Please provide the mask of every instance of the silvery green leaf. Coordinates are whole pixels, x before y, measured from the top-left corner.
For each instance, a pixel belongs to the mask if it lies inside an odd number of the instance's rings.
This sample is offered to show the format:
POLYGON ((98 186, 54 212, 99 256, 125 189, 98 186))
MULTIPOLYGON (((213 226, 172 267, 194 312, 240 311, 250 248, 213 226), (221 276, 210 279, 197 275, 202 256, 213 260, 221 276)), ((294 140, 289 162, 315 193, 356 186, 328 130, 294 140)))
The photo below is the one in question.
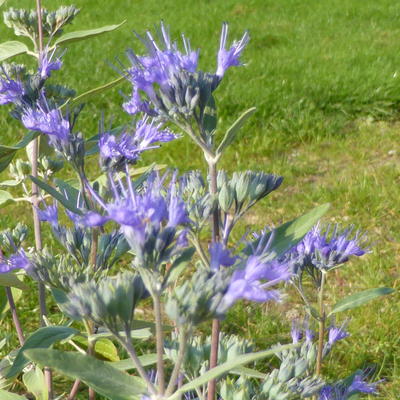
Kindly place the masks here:
POLYGON ((109 89, 110 89, 118 85, 122 82, 123 82, 125 78, 124 77, 120 77, 118 78, 105 84, 89 90, 83 93, 82 93, 63 104, 64 105, 60 108, 63 108, 68 105, 69 106, 86 102, 86 101, 94 96, 98 95, 109 89))
POLYGON ((7 191, 3 190, 0 190, 0 208, 6 207, 9 204, 15 202, 15 200, 11 194, 7 191))
POLYGON ((32 349, 25 352, 27 357, 36 363, 47 366, 62 374, 66 375, 74 379, 79 379, 100 394, 111 400, 139 400, 141 394, 146 391, 146 387, 141 379, 124 373, 113 367, 108 363, 101 361, 89 356, 78 353, 66 352, 56 350, 44 349, 32 349))
POLYGON ((0 286, 11 287, 17 288, 23 290, 27 290, 28 286, 24 284, 20 279, 19 281, 17 274, 13 273, 14 272, 10 272, 8 273, 4 273, 0 274, 0 286))
POLYGON ((329 315, 344 311, 361 306, 362 305, 384 295, 388 295, 394 292, 394 289, 385 287, 369 289, 346 297, 335 304, 332 310, 329 315))
MULTIPOLYGON (((131 358, 109 363, 112 367, 117 369, 121 371, 126 371, 136 369, 136 367, 131 358)), ((154 365, 157 361, 157 355, 156 353, 152 353, 150 354, 146 354, 139 356, 138 357, 139 360, 143 367, 154 365)), ((166 357, 164 354, 164 359, 166 359, 166 357)))
POLYGON ((23 43, 18 41, 8 41, 0 44, 0 62, 2 62, 14 56, 27 53, 29 50, 27 46, 23 43))
POLYGON ((78 334, 80 332, 75 329, 64 326, 50 326, 46 327, 40 328, 28 337, 23 346, 19 350, 11 368, 6 375, 7 378, 13 377, 20 373, 29 362, 25 355, 25 351, 29 349, 38 349, 38 351, 43 351, 54 343, 78 334))
POLYGON ((76 214, 81 215, 82 213, 76 206, 73 201, 67 198, 51 186, 49 185, 45 182, 35 177, 31 176, 30 175, 30 179, 35 183, 42 189, 49 194, 58 201, 65 207, 69 210, 76 214))
POLYGON ((168 400, 173 400, 177 399, 184 393, 197 388, 207 383, 211 380, 215 379, 224 374, 229 372, 233 369, 239 366, 253 362, 258 360, 264 358, 271 356, 280 351, 282 351, 295 347, 297 346, 292 344, 291 345, 287 345, 275 347, 273 349, 247 354, 241 355, 232 360, 229 361, 209 370, 201 376, 196 378, 184 385, 176 391, 173 395, 168 398, 168 400))
POLYGON ((127 21, 123 21, 122 23, 115 25, 111 25, 105 26, 98 28, 93 29, 70 32, 63 35, 56 40, 55 43, 56 46, 64 45, 71 42, 82 40, 100 35, 117 29, 127 21))
POLYGON ((223 139, 217 149, 217 154, 222 154, 225 149, 234 141, 238 132, 247 120, 256 110, 257 109, 253 107, 244 112, 234 123, 227 131, 223 139))
POLYGON ((41 369, 36 366, 35 368, 25 373, 22 378, 23 382, 30 393, 34 394, 36 400, 48 400, 48 392, 44 375, 41 369))
POLYGON ((22 139, 19 143, 13 146, 0 145, 0 172, 7 168, 10 163, 17 152, 19 150, 25 147, 35 138, 40 134, 37 132, 29 131, 22 139))
POLYGON ((0 398, 3 400, 27 400, 27 398, 23 396, 0 389, 0 398))

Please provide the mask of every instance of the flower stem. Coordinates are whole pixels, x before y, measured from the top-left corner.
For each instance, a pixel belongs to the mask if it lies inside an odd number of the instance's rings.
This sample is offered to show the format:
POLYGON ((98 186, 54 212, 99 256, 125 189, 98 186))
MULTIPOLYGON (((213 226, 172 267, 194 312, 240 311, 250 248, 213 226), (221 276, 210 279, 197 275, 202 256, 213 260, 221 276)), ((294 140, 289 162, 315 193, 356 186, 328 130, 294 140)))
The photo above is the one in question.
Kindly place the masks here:
POLYGON ((7 298, 9 303, 13 321, 17 334, 21 346, 24 346, 23 345, 25 341, 22 329, 17 313, 17 311, 13 296, 12 291, 10 287, 5 287, 7 298))
POLYGON ((163 396, 165 389, 164 362, 164 333, 162 323, 162 314, 160 296, 159 294, 155 294, 153 297, 154 308, 156 328, 156 341, 157 363, 157 377, 159 390, 159 394, 163 396))
MULTIPOLYGON (((216 367, 218 363, 218 352, 220 332, 220 320, 214 319, 212 323, 211 345, 209 365, 209 369, 216 367)), ((210 182, 210 192, 211 196, 215 198, 217 194, 218 190, 217 185, 217 166, 215 161, 210 161, 208 164, 209 168, 210 182)), ((219 227, 219 212, 218 205, 214 203, 214 208, 212 216, 212 240, 214 243, 219 242, 220 238, 219 227)), ((207 400, 214 400, 216 393, 216 380, 214 379, 208 382, 208 389, 207 400)))
POLYGON ((131 358, 141 378, 145 381, 148 386, 148 389, 150 393, 154 395, 158 393, 156 388, 149 378, 136 353, 134 348, 132 345, 129 335, 127 335, 126 340, 123 340, 121 336, 117 335, 116 336, 116 337, 121 344, 125 349, 131 358))
POLYGON ((179 375, 181 367, 183 363, 186 351, 188 338, 188 334, 186 328, 182 326, 179 336, 179 346, 177 359, 166 391, 166 397, 171 396, 175 388, 179 375))
POLYGON ((68 397, 68 400, 75 400, 77 394, 80 386, 81 381, 78 379, 75 380, 75 381, 68 397))
MULTIPOLYGON (((39 192, 36 184, 32 182, 32 198, 33 214, 34 230, 36 251, 40 251, 42 247, 41 227, 38 213, 39 197, 39 192)), ((40 322, 41 326, 45 326, 45 316, 47 315, 46 304, 46 297, 45 288, 43 283, 39 283, 38 289, 40 316, 40 322)), ((36 0, 36 7, 38 22, 38 43, 39 57, 43 50, 43 37, 42 14, 42 7, 41 0, 36 0)), ((32 176, 36 178, 38 177, 39 138, 35 138, 32 145, 31 162, 31 168, 32 176)), ((52 400, 53 396, 52 381, 52 374, 49 368, 45 367, 44 371, 45 375, 45 379, 47 387, 49 400, 52 400)))
POLYGON ((319 291, 318 295, 319 313, 319 329, 318 346, 316 366, 316 375, 319 376, 321 375, 322 363, 323 349, 324 345, 325 327, 326 317, 325 312, 324 301, 323 303, 324 295, 324 290, 326 273, 322 272, 321 282, 319 291))

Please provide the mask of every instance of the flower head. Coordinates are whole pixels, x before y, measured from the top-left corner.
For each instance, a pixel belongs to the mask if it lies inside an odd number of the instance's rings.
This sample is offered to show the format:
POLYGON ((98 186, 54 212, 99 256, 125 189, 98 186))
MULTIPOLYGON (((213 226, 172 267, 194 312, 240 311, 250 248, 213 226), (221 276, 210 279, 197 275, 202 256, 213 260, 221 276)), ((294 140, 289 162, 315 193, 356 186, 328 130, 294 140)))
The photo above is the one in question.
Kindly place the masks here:
POLYGON ((24 251, 23 250, 19 250, 19 251, 12 255, 7 259, 2 261, 0 264, 0 273, 7 273, 12 271, 16 269, 22 269, 27 270, 29 269, 31 264, 24 251))
POLYGON ((350 334, 345 330, 345 326, 343 325, 340 327, 333 325, 329 328, 328 339, 328 343, 331 345, 349 336, 350 334))
POLYGON ((80 221, 87 226, 100 226, 111 220, 119 224, 128 242, 134 250, 139 263, 144 263, 146 258, 150 256, 155 265, 162 260, 168 259, 179 252, 181 248, 187 244, 185 226, 190 222, 185 204, 179 195, 179 186, 173 174, 169 184, 165 184, 167 175, 161 176, 153 172, 148 178, 141 191, 134 190, 132 183, 127 175, 127 188, 121 183, 112 185, 113 201, 108 203, 101 199, 96 192, 92 190, 92 194, 105 211, 104 216, 94 212, 87 213, 80 221))
POLYGON ((220 46, 217 57, 218 64, 217 68, 216 75, 222 78, 225 73, 227 69, 233 66, 238 66, 242 65, 240 61, 240 57, 244 49, 249 41, 249 35, 247 30, 243 35, 240 41, 234 41, 230 48, 226 50, 226 44, 228 33, 228 24, 224 23, 222 28, 220 40, 220 46))
POLYGON ((52 227, 57 227, 58 225, 58 209, 57 204, 52 204, 54 205, 46 206, 43 210, 39 209, 38 212, 39 218, 42 222, 46 222, 50 223, 52 227))
POLYGON ((52 59, 55 53, 55 49, 49 56, 48 52, 48 48, 45 51, 41 53, 39 60, 39 67, 38 71, 41 78, 44 79, 48 79, 50 76, 52 71, 54 71, 58 70, 62 67, 62 63, 61 58, 57 58, 53 61, 52 59))
POLYGON ((132 163, 137 161, 142 152, 152 149, 160 147, 158 143, 169 142, 179 137, 167 129, 162 129, 162 124, 155 124, 154 121, 148 123, 148 118, 146 118, 137 122, 134 134, 131 134, 126 132, 117 137, 111 134, 104 132, 100 134, 99 144, 100 154, 104 161, 108 164, 118 165, 125 162, 132 163))
POLYGON ((12 79, 7 76, 4 77, 0 76, 0 105, 3 105, 11 103, 15 103, 21 99, 25 92, 22 84, 18 81, 12 79))
POLYGON ((376 394, 377 392, 377 386, 379 382, 369 383, 365 382, 365 372, 357 372, 353 377, 352 381, 344 380, 338 382, 334 384, 324 386, 321 390, 319 394, 319 400, 346 400, 351 398, 355 394, 359 393, 376 394))
POLYGON ((64 119, 60 111, 56 109, 47 110, 43 108, 40 107, 36 108, 27 108, 23 113, 21 119, 24 126, 28 129, 40 132, 49 136, 51 141, 59 140, 62 142, 67 142, 70 134, 70 124, 68 120, 64 119))
POLYGON ((210 256, 210 268, 213 272, 219 270, 220 266, 224 266, 227 267, 231 266, 236 262, 237 258, 231 254, 230 250, 225 247, 222 243, 216 242, 218 243, 212 243, 209 248, 210 256))
POLYGON ((281 263, 276 260, 268 262, 264 262, 257 256, 250 256, 247 260, 244 268, 239 268, 234 272, 229 286, 224 298, 225 304, 229 307, 240 299, 244 299, 259 302, 264 302, 270 300, 280 301, 280 293, 276 290, 266 290, 270 287, 282 281, 287 281, 291 275, 287 264, 281 263))
POLYGON ((348 261, 351 256, 362 256, 369 250, 364 247, 365 240, 365 236, 357 232, 352 236, 353 226, 340 232, 337 225, 331 230, 329 226, 324 232, 319 225, 316 225, 304 238, 301 242, 296 245, 288 254, 288 258, 292 260, 294 267, 296 273, 308 268, 316 268, 320 270, 329 270, 348 261))

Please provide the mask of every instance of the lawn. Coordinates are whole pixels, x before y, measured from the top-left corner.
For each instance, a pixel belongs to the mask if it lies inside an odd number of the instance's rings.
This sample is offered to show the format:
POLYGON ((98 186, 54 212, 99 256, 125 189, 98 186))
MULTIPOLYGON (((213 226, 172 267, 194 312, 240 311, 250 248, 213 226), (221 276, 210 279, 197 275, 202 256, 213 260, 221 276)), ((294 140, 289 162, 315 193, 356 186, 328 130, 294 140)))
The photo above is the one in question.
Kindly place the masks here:
MULTIPOLYGON (((71 44, 64 57, 64 67, 55 77, 81 92, 115 79, 118 75, 111 66, 119 60, 125 62, 124 50, 129 47, 141 49, 132 31, 141 33, 162 20, 169 24, 174 37, 184 31, 191 39, 193 47, 201 46, 201 66, 205 69, 214 69, 221 22, 229 21, 231 37, 239 37, 245 28, 250 30, 251 41, 244 55, 246 66, 231 71, 216 94, 222 126, 228 127, 241 112, 252 106, 257 106, 257 112, 241 134, 241 138, 220 163, 227 170, 259 169, 285 176, 283 186, 247 216, 247 222, 260 228, 288 220, 322 203, 332 203, 326 221, 350 224, 368 232, 372 253, 347 265, 334 276, 334 289, 329 294, 333 301, 344 294, 373 287, 386 286, 397 288, 399 283, 400 239, 399 199, 400 189, 399 107, 400 101, 400 3, 388 0, 351 0, 301 1, 297 0, 197 1, 193 3, 180 0, 106 1, 80 0, 74 2, 53 0, 50 5, 74 4, 83 9, 73 24, 76 30, 127 21, 119 30, 89 41, 71 44)), ((339 348, 326 367, 328 374, 343 376, 356 368, 376 363, 378 379, 385 379, 379 398, 397 400, 400 389, 399 297, 398 293, 350 313, 349 331, 353 334, 339 348)), ((288 338, 288 321, 301 310, 292 295, 280 306, 261 307, 250 305, 237 306, 223 325, 224 330, 252 338, 260 348, 288 338)), ((97 121, 102 116, 120 123, 128 120, 121 110, 122 97, 120 92, 129 93, 128 85, 124 83, 89 102, 78 127, 88 138, 97 133, 97 121)), ((143 164, 154 162, 177 166, 181 171, 202 167, 201 157, 185 137, 143 157, 143 164)), ((16 143, 23 133, 19 124, 8 116, 5 106, 0 109, 1 142, 7 144, 16 143)), ((25 322, 31 320, 33 299, 27 297, 20 302, 25 322)), ((15 224, 15 208, 1 211, 1 225, 15 224)), ((34 1, 9 0, 7 4, 15 7, 32 6, 34 1)), ((0 25, 1 41, 12 40, 11 31, 0 25)), ((21 218, 29 222, 29 209, 18 205, 21 218)), ((1 331, 10 332, 10 321, 7 317, 1 324, 1 331)))

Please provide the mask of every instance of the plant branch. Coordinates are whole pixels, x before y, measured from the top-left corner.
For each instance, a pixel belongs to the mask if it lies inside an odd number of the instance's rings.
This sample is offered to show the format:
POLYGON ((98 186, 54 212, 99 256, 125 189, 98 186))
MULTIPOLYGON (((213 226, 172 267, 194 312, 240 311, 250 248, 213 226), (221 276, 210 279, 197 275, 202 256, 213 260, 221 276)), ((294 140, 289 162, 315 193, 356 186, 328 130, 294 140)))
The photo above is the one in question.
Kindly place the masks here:
POLYGON ((114 334, 118 340, 125 349, 134 363, 135 367, 139 374, 141 378, 145 381, 148 386, 149 392, 154 395, 158 393, 156 388, 149 378, 144 368, 141 363, 131 342, 131 339, 128 335, 124 341, 121 336, 114 333, 114 334))
MULTIPOLYGON (((218 363, 218 352, 220 332, 220 320, 214 319, 212 323, 211 343, 211 347, 209 365, 209 369, 216 367, 218 363)), ((210 182, 210 193, 214 200, 214 202, 218 191, 217 184, 217 167, 215 161, 208 161, 209 168, 210 182)), ((213 243, 217 243, 220 239, 219 226, 219 209, 217 204, 214 204, 214 207, 212 215, 212 239, 213 243)), ((214 379, 208 383, 208 387, 207 400, 214 400, 216 396, 216 380, 214 379)))
POLYGON ((14 300, 11 288, 9 287, 5 287, 7 298, 10 306, 10 310, 12 315, 13 322, 16 330, 20 345, 23 346, 25 339, 23 333, 22 327, 19 320, 17 313, 17 309, 14 300))
POLYGON ((162 323, 162 314, 160 296, 158 293, 153 295, 154 311, 155 315, 156 331, 156 341, 157 363, 157 377, 159 390, 159 394, 163 396, 165 389, 164 362, 164 333, 162 323))
POLYGON ((171 396, 175 388, 179 375, 181 367, 183 363, 186 351, 188 338, 188 332, 184 326, 179 333, 179 341, 178 354, 173 371, 171 375, 169 383, 166 392, 166 397, 171 396))
POLYGON ((319 313, 320 318, 319 323, 319 329, 318 348, 316 366, 316 375, 319 376, 321 375, 322 364, 323 348, 324 344, 325 326, 326 317, 324 303, 323 301, 324 297, 324 293, 325 279, 326 273, 322 271, 321 283, 318 295, 319 313))

